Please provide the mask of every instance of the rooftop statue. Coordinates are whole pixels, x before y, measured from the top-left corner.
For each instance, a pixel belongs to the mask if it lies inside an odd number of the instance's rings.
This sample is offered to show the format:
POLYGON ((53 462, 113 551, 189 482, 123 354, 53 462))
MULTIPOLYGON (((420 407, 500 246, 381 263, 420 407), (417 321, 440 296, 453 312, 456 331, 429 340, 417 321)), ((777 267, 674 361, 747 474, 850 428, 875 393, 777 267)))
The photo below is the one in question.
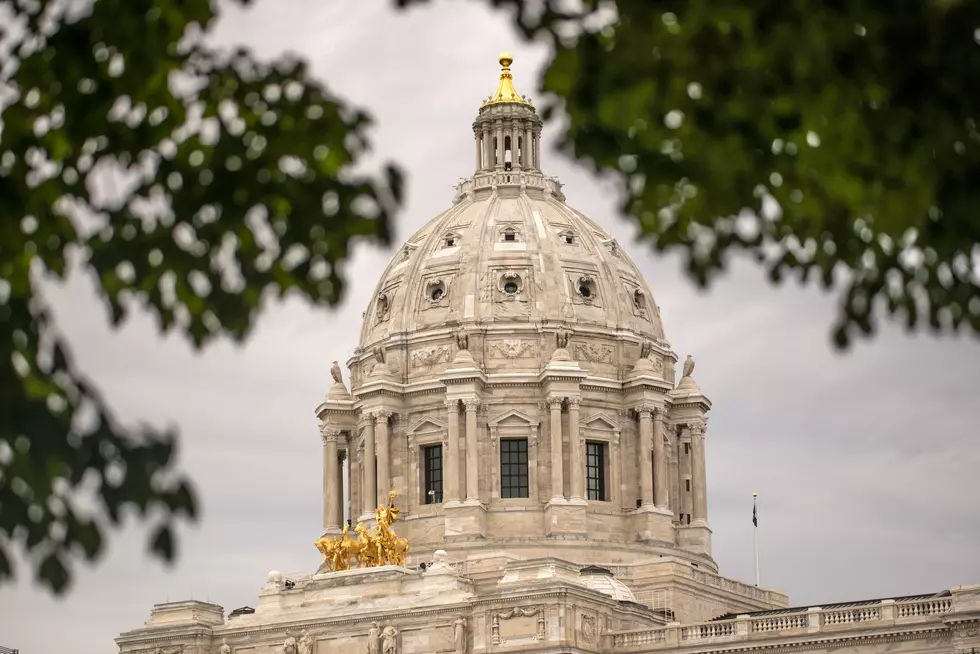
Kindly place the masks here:
POLYGON ((404 566, 409 547, 407 539, 397 536, 392 527, 400 511, 394 504, 397 493, 393 489, 389 494, 389 502, 378 506, 376 510, 376 531, 372 536, 361 522, 353 529, 357 535, 357 540, 350 538, 349 527, 345 525, 340 537, 318 539, 314 544, 324 557, 324 562, 331 571, 341 571, 353 568, 375 567, 385 565, 404 566))

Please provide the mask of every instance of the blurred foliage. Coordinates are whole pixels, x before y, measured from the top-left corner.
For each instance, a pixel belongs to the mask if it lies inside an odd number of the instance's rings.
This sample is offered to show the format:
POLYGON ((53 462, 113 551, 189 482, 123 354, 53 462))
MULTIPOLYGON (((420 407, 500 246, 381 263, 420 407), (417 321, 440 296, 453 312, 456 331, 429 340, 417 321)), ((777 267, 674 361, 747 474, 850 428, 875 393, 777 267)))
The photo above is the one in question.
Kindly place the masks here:
MULTIPOLYGON (((555 50, 541 85, 556 100, 544 113, 561 106, 570 121, 562 143, 569 154, 619 178, 623 192, 622 211, 637 221, 643 237, 659 248, 684 252, 691 278, 703 285, 725 267, 730 252, 743 249, 754 255, 776 283, 789 276, 815 277, 840 293, 841 307, 834 342, 845 348, 856 334, 872 334, 875 315, 896 314, 911 329, 929 326, 940 332, 980 331, 980 288, 978 284, 980 208, 980 95, 970 90, 980 76, 980 2, 973 0, 898 0, 888 3, 865 0, 683 0, 485 0, 510 12, 523 35, 552 43, 555 50)), ((401 7, 424 0, 396 0, 401 7)))
POLYGON ((402 182, 394 167, 366 177, 351 171, 366 149, 367 115, 337 99, 310 77, 302 62, 285 59, 266 65, 244 50, 226 54, 210 49, 202 39, 215 17, 215 7, 207 0, 100 0, 94 4, 30 0, 0 0, 3 34, 0 43, 0 277, 0 580, 13 576, 12 548, 19 546, 42 582, 58 593, 66 588, 76 559, 94 560, 103 549, 105 530, 136 514, 151 526, 151 551, 166 560, 174 558, 174 522, 197 515, 194 494, 174 463, 174 435, 146 427, 130 428, 119 424, 73 362, 43 296, 43 283, 77 268, 91 273, 116 325, 136 306, 154 315, 162 329, 186 334, 198 347, 220 334, 244 338, 264 300, 291 290, 319 304, 336 304, 344 287, 340 268, 353 238, 368 237, 387 243, 390 216, 400 203, 402 182))
MULTIPOLYGON (((90 272, 115 325, 137 306, 200 346, 219 335, 243 339, 265 299, 291 291, 320 304, 335 304, 344 288, 340 265, 358 236, 388 242, 390 218, 401 202, 402 177, 391 165, 376 174, 353 172, 367 149, 368 116, 331 95, 297 60, 261 63, 248 52, 218 53, 202 39, 217 15, 209 0, 99 0, 93 4, 40 0, 0 0, 4 29, 0 45, 0 580, 13 575, 12 547, 21 546, 40 580, 58 592, 66 588, 74 559, 99 556, 106 529, 133 513, 152 524, 151 547, 163 559, 174 557, 174 521, 196 515, 194 494, 174 465, 174 436, 150 427, 122 427, 72 361, 43 296, 43 283, 77 268, 90 272)), ((555 47, 541 87, 553 98, 543 115, 562 108, 569 117, 564 149, 621 180, 623 209, 657 248, 685 252, 691 278, 704 285, 724 268, 731 250, 748 250, 777 282, 788 275, 815 276, 842 294, 835 341, 844 348, 855 333, 872 333, 877 313, 902 315, 909 327, 980 330, 980 292, 975 271, 980 222, 973 219, 980 176, 979 96, 969 91, 980 73, 980 0, 831 1, 484 0, 511 13, 520 33, 555 47)), ((425 0, 394 0, 402 7, 425 0)))

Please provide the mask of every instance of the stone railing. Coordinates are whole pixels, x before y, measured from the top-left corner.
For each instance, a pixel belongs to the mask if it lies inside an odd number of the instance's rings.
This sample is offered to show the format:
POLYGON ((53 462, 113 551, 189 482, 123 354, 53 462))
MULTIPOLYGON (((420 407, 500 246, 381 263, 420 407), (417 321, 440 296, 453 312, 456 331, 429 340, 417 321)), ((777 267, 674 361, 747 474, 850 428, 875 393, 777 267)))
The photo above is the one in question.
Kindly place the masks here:
POLYGON ((766 602, 772 604, 769 592, 760 588, 709 572, 700 570, 692 570, 692 579, 696 582, 715 587, 766 602))
POLYGON ((486 173, 480 173, 472 177, 461 180, 455 187, 454 203, 458 202, 468 195, 478 190, 498 186, 523 186, 527 188, 538 189, 563 201, 565 197, 561 189, 561 183, 555 177, 546 177, 539 172, 510 170, 512 171, 497 171, 486 173))
POLYGON ((630 649, 641 651, 750 640, 760 640, 797 635, 806 636, 825 631, 837 633, 851 629, 863 629, 921 622, 942 622, 942 616, 952 608, 952 599, 947 597, 903 601, 887 600, 864 605, 840 606, 829 608, 812 607, 792 612, 754 616, 746 615, 732 619, 686 625, 674 624, 649 629, 607 633, 603 636, 605 649, 630 649))

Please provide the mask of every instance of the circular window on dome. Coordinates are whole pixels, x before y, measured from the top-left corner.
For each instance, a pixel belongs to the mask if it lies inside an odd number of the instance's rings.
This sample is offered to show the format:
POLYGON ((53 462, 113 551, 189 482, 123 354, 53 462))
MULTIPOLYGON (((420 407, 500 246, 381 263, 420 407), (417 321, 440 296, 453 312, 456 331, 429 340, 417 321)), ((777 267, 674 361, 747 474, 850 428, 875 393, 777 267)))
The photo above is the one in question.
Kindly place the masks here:
POLYGON ((444 299, 446 294, 446 284, 440 279, 436 279, 428 282, 426 286, 426 296, 431 303, 438 303, 444 299))
POLYGON ((579 296, 587 301, 591 301, 595 298, 597 289, 595 280, 590 276, 581 276, 576 282, 576 290, 579 296))
POLYGON ((520 294, 523 288, 523 281, 518 273, 510 272, 506 272, 501 277, 499 284, 499 289, 508 297, 513 298, 520 294))

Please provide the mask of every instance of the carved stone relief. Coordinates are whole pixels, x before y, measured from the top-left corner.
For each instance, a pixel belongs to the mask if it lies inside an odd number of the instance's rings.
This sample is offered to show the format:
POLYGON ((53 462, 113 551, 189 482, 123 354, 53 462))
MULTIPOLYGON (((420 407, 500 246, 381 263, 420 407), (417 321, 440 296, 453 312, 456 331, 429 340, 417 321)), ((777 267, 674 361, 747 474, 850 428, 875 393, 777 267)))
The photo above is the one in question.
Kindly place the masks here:
POLYGON ((523 624, 515 625, 514 633, 508 633, 508 630, 504 630, 504 641, 507 636, 522 638, 530 638, 534 640, 545 640, 545 620, 543 608, 538 606, 535 607, 515 607, 507 611, 491 614, 491 640, 493 645, 500 645, 502 641, 501 626, 501 621, 519 621, 524 618, 530 618, 537 617, 536 623, 529 631, 525 629, 523 624))
POLYGON ((381 630, 377 622, 373 622, 368 631, 367 638, 367 654, 380 654, 380 644, 381 630))
POLYGON ((488 346, 490 357, 499 359, 503 358, 510 359, 533 357, 534 353, 534 345, 532 341, 517 339, 503 339, 505 340, 491 342, 488 346))
POLYGON ((283 644, 280 648, 281 654, 298 654, 298 647, 297 643, 296 638, 291 635, 290 636, 287 631, 287 636, 283 644))
POLYGON ((597 643, 597 628, 595 615, 581 614, 581 631, 583 643, 591 644, 597 643))
POLYGON ((431 309, 449 307, 449 295, 451 280, 450 276, 440 276, 427 279, 423 285, 423 296, 420 303, 420 311, 425 311, 431 309))
POLYGON ((465 631, 466 627, 466 619, 460 615, 453 621, 453 636, 454 650, 455 654, 465 654, 466 648, 466 635, 465 631))
POLYGON ((439 363, 447 362, 449 359, 449 346, 427 346, 412 351, 410 355, 412 368, 430 367, 439 363))
POLYGON ((573 344, 573 357, 578 360, 588 361, 594 363, 613 363, 613 351, 612 347, 604 345, 592 343, 580 343, 573 344))
POLYGON ((567 271, 566 275, 570 299, 573 304, 599 307, 603 306, 598 280, 595 272, 573 271, 567 271))
POLYGON ((390 318, 391 305, 393 301, 393 291, 384 291, 378 294, 375 304, 375 325, 386 321, 390 318))
POLYGON ((381 634, 381 654, 397 654, 398 650, 398 642, 397 644, 398 631, 391 624, 386 624, 381 634))

